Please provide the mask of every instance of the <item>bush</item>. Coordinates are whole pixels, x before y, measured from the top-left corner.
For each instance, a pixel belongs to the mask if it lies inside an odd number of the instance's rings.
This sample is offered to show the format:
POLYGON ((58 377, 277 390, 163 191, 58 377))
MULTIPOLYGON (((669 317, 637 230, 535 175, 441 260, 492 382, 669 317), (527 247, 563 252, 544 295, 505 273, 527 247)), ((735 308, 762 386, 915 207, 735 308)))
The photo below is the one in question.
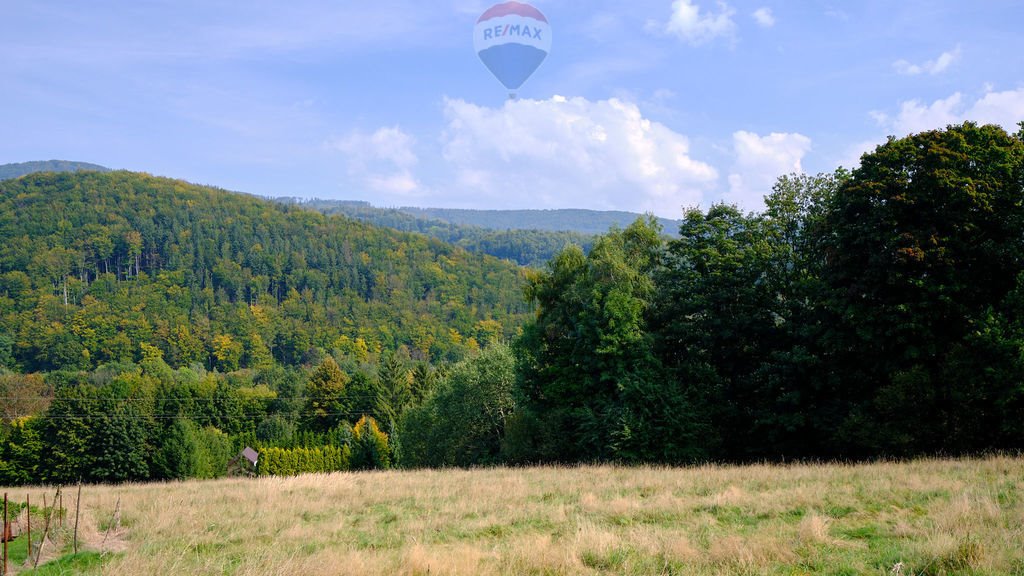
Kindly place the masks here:
POLYGON ((266 448, 260 453, 258 461, 257 472, 260 476, 291 476, 314 473, 326 473, 349 470, 349 447, 326 446, 317 448, 296 448, 292 449, 272 448, 266 448))

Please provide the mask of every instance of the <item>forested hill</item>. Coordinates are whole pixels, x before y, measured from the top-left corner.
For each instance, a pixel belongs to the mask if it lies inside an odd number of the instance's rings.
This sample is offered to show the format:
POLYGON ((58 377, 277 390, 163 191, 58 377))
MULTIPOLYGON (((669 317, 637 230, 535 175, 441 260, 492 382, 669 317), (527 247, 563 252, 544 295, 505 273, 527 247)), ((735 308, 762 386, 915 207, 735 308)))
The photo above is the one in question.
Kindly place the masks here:
POLYGON ((507 229, 490 229, 478 226, 454 223, 407 212, 412 209, 378 208, 366 202, 354 201, 304 200, 283 197, 280 201, 319 211, 328 214, 339 214, 376 225, 401 231, 421 233, 443 241, 455 244, 475 253, 487 254, 525 266, 541 267, 566 246, 576 244, 588 252, 595 239, 594 235, 571 231, 565 231, 511 228, 507 229))
POLYGON ((0 183, 0 365, 24 371, 94 368, 105 363, 135 361, 158 352, 173 367, 199 364, 224 371, 275 364, 296 365, 318 350, 384 350, 405 348, 413 358, 437 360, 461 357, 480 342, 514 335, 528 309, 523 297, 524 270, 497 259, 478 255, 420 235, 401 233, 226 191, 131 172, 37 174, 0 183))
MULTIPOLYGON (((402 213, 423 221, 481 228, 496 231, 522 230, 528 231, 571 232, 590 236, 604 234, 612 227, 625 228, 642 215, 637 213, 621 211, 601 211, 581 209, 521 210, 484 210, 404 207, 387 209, 374 207, 365 202, 315 199, 301 202, 322 211, 350 214, 354 217, 375 216, 380 213, 389 214, 397 220, 402 213)), ((681 221, 662 218, 655 219, 666 234, 673 235, 677 234, 681 221)))
MULTIPOLYGON (((526 230, 570 231, 594 235, 606 233, 612 227, 625 228, 635 221, 641 214, 621 211, 602 211, 578 209, 526 210, 482 210, 404 207, 399 210, 418 217, 434 219, 456 224, 477 226, 497 230, 526 230)), ((681 221, 662 218, 655 219, 665 233, 675 235, 678 231, 681 221)))
POLYGON ((43 172, 69 172, 86 171, 109 172, 108 168, 99 165, 82 162, 78 162, 59 160, 50 160, 48 161, 34 161, 30 162, 6 164, 0 165, 0 180, 17 178, 25 175, 43 172))

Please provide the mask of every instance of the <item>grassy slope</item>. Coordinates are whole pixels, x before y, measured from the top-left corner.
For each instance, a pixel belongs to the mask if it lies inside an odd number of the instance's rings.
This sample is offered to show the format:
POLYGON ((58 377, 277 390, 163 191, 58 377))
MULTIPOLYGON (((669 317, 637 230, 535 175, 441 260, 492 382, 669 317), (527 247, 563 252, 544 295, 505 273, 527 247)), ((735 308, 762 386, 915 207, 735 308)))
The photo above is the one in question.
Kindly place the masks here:
POLYGON ((1024 574, 1024 459, 992 458, 984 460, 928 461, 847 466, 773 466, 648 469, 598 468, 396 472, 91 488, 82 497, 91 518, 110 518, 119 497, 128 551, 108 557, 101 567, 83 568, 82 573, 137 574, 585 574, 1024 574))

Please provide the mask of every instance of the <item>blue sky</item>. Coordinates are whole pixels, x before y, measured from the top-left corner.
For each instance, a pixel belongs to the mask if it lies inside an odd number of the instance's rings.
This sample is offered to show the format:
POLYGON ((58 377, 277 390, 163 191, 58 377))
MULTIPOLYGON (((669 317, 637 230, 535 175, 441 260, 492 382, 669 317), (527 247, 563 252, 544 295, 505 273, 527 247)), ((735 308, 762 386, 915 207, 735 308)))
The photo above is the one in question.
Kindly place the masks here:
POLYGON ((1024 118, 1024 4, 1016 0, 945 1, 775 2, 768 0, 534 0, 552 24, 553 45, 548 59, 512 101, 473 52, 473 25, 491 1, 219 0, 0 0, 0 163, 57 158, 88 161, 264 195, 368 200, 375 204, 491 208, 584 208, 647 211, 676 218, 684 207, 726 200, 755 211, 778 175, 794 171, 819 172, 855 164, 859 155, 885 139, 969 119, 1012 127, 1024 118))

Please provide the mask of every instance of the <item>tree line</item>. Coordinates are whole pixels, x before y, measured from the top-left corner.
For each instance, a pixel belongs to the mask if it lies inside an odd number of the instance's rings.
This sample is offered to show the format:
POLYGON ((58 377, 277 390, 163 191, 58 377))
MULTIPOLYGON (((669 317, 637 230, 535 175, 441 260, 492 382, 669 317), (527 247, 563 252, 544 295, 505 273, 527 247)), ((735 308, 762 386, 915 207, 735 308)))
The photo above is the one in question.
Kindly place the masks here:
MULTIPOLYGON (((396 209, 377 208, 365 202, 357 201, 343 201, 283 199, 283 202, 329 214, 340 214, 375 225, 402 231, 420 233, 463 248, 473 253, 486 254, 524 266, 541 267, 566 245, 575 244, 589 250, 595 235, 575 231, 571 228, 553 230, 545 229, 526 229, 531 223, 530 213, 511 212, 520 216, 522 223, 519 227, 500 226, 493 229, 465 223, 459 223, 432 218, 429 212, 419 213, 406 208, 396 209)), ((569 216, 573 211, 558 211, 559 215, 569 216)), ((563 222, 563 226, 573 226, 572 222, 563 222)), ((464 211, 469 214, 477 214, 472 211, 464 211)))
POLYGON ((745 214, 728 204, 687 211, 677 239, 664 243, 654 222, 642 221, 600 238, 588 255, 577 249, 564 250, 527 288, 540 309, 519 342, 520 405, 506 431, 507 456, 513 461, 573 462, 590 459, 672 463, 718 460, 730 461, 898 457, 1022 449, 1024 432, 1024 134, 969 123, 889 141, 863 157, 859 169, 823 175, 782 177, 767 198, 763 214, 745 214))
MULTIPOLYGON (((199 477, 223 474, 226 460, 247 444, 267 453, 262 474, 375 468, 593 462, 683 464, 700 462, 901 457, 1022 449, 1024 439, 1024 134, 969 123, 889 141, 863 157, 856 171, 782 177, 768 196, 764 213, 747 213, 726 204, 686 211, 677 237, 669 239, 651 217, 598 237, 589 251, 569 245, 540 270, 523 272, 524 308, 534 313, 481 321, 480 344, 460 354, 425 355, 409 342, 371 348, 345 334, 296 356, 269 355, 268 362, 230 366, 180 362, 173 349, 156 339, 119 363, 75 364, 44 372, 0 375, 5 423, 0 440, 0 483, 199 477)), ((44 286, 53 310, 60 311, 57 286, 44 286)))
MULTIPOLYGON (((172 369, 155 350, 141 362, 107 365, 92 371, 56 371, 41 375, 0 374, 0 404, 4 416, 0 434, 0 485, 88 482, 114 482, 223 477, 244 447, 253 447, 260 455, 252 474, 284 475, 345 470, 384 469, 421 462, 414 453, 407 459, 403 441, 407 433, 415 447, 416 432, 399 428, 406 414, 448 386, 449 373, 456 378, 499 351, 508 349, 496 343, 483 352, 439 370, 402 353, 384 353, 367 361, 338 350, 322 354, 311 366, 273 367, 224 373, 188 368, 172 369)), ((511 374, 511 360, 504 366, 511 374)))

